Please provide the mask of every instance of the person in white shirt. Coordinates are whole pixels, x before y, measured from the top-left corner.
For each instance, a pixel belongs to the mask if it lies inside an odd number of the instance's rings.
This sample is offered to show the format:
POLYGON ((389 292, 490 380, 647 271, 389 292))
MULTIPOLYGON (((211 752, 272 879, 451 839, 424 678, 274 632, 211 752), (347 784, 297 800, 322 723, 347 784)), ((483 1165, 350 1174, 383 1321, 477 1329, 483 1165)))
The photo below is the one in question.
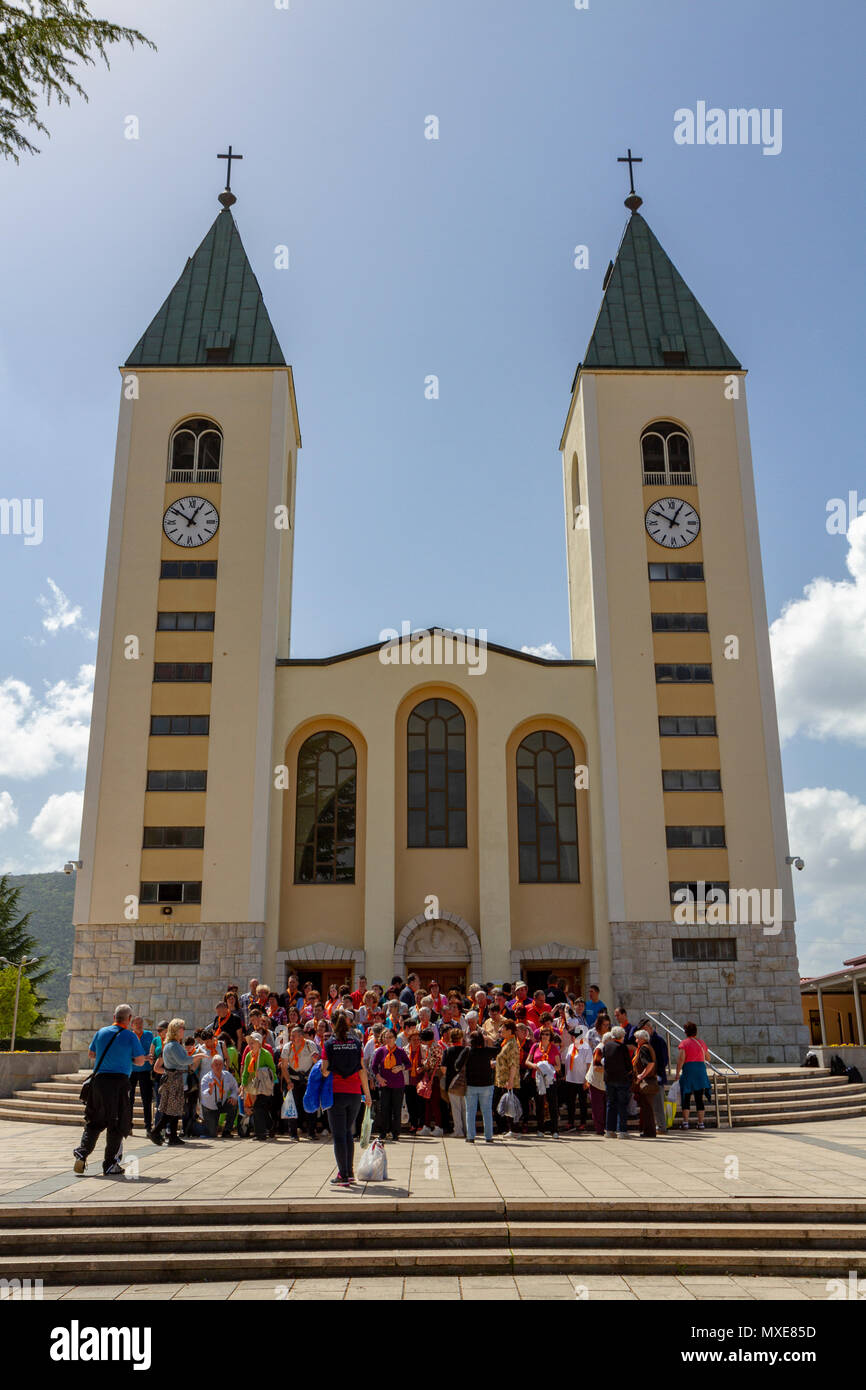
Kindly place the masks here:
POLYGON ((563 1073, 567 1119, 566 1131, 575 1128, 575 1106, 579 1103, 580 1111, 580 1123, 578 1128, 581 1132, 586 1129, 588 1114, 586 1084, 587 1074, 592 1062, 593 1051, 586 1032, 581 1031, 572 1038, 563 1055, 563 1073))

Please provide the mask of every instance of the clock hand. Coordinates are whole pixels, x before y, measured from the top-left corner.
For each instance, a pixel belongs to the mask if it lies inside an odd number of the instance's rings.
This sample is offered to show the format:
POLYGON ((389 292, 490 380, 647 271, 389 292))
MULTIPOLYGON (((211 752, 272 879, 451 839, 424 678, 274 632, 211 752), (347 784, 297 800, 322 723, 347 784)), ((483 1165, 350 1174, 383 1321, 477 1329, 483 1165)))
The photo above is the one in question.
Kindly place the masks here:
POLYGON ((202 502, 199 506, 188 520, 187 523, 189 527, 193 525, 198 514, 204 504, 202 502))
POLYGON ((685 504, 684 500, 680 505, 673 517, 674 518, 669 519, 669 525, 672 527, 676 522, 681 510, 685 504))

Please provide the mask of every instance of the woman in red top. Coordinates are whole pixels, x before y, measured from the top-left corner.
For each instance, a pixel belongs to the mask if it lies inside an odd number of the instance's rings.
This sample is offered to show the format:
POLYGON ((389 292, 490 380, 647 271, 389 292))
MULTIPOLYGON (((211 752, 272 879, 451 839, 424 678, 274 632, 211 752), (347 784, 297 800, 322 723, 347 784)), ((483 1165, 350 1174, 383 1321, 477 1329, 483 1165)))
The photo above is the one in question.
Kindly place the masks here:
POLYGON ((695 1097, 699 1130, 704 1130, 704 1118, 705 1096, 709 1089, 709 1081, 706 1068, 706 1059, 709 1054, 708 1046, 697 1037, 697 1025, 690 1020, 684 1026, 685 1037, 679 1042, 676 1075, 675 1080, 679 1080, 682 1072, 681 1088, 682 1128, 689 1129, 689 1112, 691 1097, 695 1097))
POLYGON ((334 1092, 333 1105, 328 1114, 338 1172, 331 1181, 334 1186, 348 1186, 354 1181, 353 1160, 355 1123, 360 1109, 362 1091, 365 1105, 373 1104, 360 1041, 349 1032, 349 1018, 339 1009, 333 1016, 333 1036, 326 1039, 322 1061, 322 1076, 332 1075, 334 1092))
POLYGON ((545 1101, 547 1101, 552 1136, 559 1138, 557 1074, 562 1070, 560 1051, 552 1029, 549 1025, 545 1025, 540 1032, 538 1041, 530 1050, 527 1063, 536 1079, 536 1115, 538 1135, 543 1134, 545 1101), (545 1061, 553 1068, 554 1076, 548 1083, 544 1091, 539 1091, 537 1073, 539 1065, 545 1061))

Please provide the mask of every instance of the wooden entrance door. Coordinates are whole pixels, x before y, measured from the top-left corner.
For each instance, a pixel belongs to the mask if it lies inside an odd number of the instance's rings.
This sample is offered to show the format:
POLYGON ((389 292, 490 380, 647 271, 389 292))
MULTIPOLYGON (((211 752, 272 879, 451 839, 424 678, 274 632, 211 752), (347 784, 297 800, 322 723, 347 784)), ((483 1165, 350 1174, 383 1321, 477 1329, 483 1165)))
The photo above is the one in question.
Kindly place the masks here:
POLYGON ((347 981, 354 990, 354 981, 352 977, 352 967, 343 965, 338 967, 321 965, 297 965, 292 963, 290 973, 295 973, 298 977, 300 989, 302 993, 306 983, 311 982, 314 988, 320 995, 324 1004, 328 996, 328 992, 331 984, 336 984, 339 990, 347 981))
POLYGON ((547 991, 549 974, 555 973, 558 978, 565 981, 563 988, 568 993, 583 994, 583 966, 574 962, 568 962, 561 965, 555 963, 546 964, 543 968, 535 967, 531 969, 526 969, 522 977, 529 987, 530 994, 539 989, 547 991))
POLYGON ((419 976, 421 985, 426 993, 431 980, 437 980, 441 991, 446 995, 450 989, 455 989, 465 992, 468 983, 467 974, 468 966, 457 963, 450 964, 438 962, 433 964, 423 964, 408 963, 407 968, 407 973, 415 973, 419 976))

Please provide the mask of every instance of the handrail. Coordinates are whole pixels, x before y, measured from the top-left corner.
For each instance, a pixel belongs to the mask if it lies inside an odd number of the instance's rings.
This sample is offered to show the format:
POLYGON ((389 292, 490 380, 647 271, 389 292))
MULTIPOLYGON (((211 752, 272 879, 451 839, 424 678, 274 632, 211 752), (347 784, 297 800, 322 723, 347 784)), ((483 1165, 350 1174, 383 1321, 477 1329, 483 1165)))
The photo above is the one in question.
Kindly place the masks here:
MULTIPOLYGON (((729 1128, 733 1128, 729 1082, 730 1074, 738 1076, 739 1072, 725 1059, 708 1049, 708 1053, 729 1070, 723 1072, 707 1059, 706 1064, 720 1080, 724 1082, 727 1123, 729 1128)), ((645 1011, 645 1015, 654 1025, 679 1042, 685 1035, 682 1025, 664 1012, 659 1010, 661 1017, 667 1019, 670 1024, 681 1033, 683 1037, 678 1037, 675 1032, 664 1024, 651 1011, 645 1011)), ((718 1084, 713 1089, 717 1129, 721 1127, 720 1101, 718 1091, 718 1084)))
MULTIPOLYGON (((708 1048, 708 1055, 717 1059, 723 1067, 727 1068, 727 1073, 719 1073, 720 1075, 731 1074, 735 1076, 739 1076, 737 1069, 725 1059, 708 1048)), ((645 1011, 645 1017, 649 1018, 655 1025, 661 1027, 669 1036, 676 1037, 672 1030, 660 1023, 650 1011, 645 1011)), ((661 1017, 665 1018, 685 1036, 683 1026, 660 1009, 661 1017)), ((715 1072, 720 1072, 712 1063, 707 1062, 708 1067, 715 1072)), ((676 1040, 681 1041, 682 1037, 676 1040)))

